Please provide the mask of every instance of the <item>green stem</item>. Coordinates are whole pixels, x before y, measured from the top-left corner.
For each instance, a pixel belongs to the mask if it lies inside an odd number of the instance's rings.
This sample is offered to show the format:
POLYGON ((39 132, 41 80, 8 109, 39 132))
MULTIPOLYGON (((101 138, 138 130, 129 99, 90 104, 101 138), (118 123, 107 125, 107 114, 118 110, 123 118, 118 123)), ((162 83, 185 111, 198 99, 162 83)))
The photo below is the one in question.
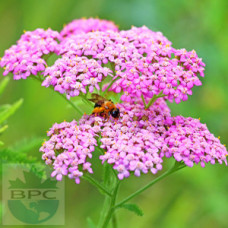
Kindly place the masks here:
POLYGON ((120 182, 118 181, 113 192, 110 203, 108 211, 105 217, 104 222, 101 227, 102 228, 106 228, 111 218, 113 213, 114 213, 115 207, 114 208, 115 204, 115 203, 119 187, 120 182))
POLYGON ((142 99, 145 109, 147 105, 145 99, 143 95, 141 95, 141 96, 142 99))
POLYGON ((133 198, 140 194, 159 181, 163 179, 173 173, 187 166, 183 165, 182 166, 179 162, 178 167, 176 164, 178 163, 175 163, 173 167, 172 167, 167 171, 149 183, 126 198, 119 203, 115 206, 115 209, 121 206, 133 198))
MULTIPOLYGON (((113 176, 109 175, 109 171, 111 167, 106 163, 105 163, 103 167, 103 180, 105 187, 109 188, 111 191, 113 182, 111 181, 112 177, 113 176)), ((106 195, 105 198, 102 210, 101 209, 100 217, 98 225, 99 228, 101 227, 104 221, 104 217, 106 214, 108 210, 110 202, 110 197, 106 195)), ((104 154, 104 150, 103 152, 102 149, 98 147, 95 148, 98 149, 101 154, 104 154)))
POLYGON ((40 74, 37 74, 38 77, 41 82, 43 81, 40 74))
POLYGON ((157 95, 154 95, 150 100, 147 105, 143 96, 142 97, 145 109, 148 109, 157 99, 161 97, 165 97, 167 95, 164 95, 162 91, 157 95))
POLYGON ((117 228, 117 219, 115 213, 114 213, 112 217, 112 224, 113 228, 117 228))
MULTIPOLYGON (((110 84, 108 86, 103 93, 105 95, 111 87, 119 78, 118 76, 116 79, 112 80, 110 84)), ((115 77, 116 76, 115 65, 114 63, 110 63, 112 71, 113 71, 113 77, 115 77)))
POLYGON ((36 77, 37 76, 32 75, 32 78, 37 80, 41 82, 43 82, 43 81, 40 76, 36 77))
MULTIPOLYGON (((117 179, 115 180, 119 180, 117 174, 117 173, 113 168, 112 166, 111 169, 115 178, 117 179)), ((102 148, 96 147, 96 149, 98 149, 101 154, 104 154, 104 150, 100 149, 102 148)))
MULTIPOLYGON (((115 170, 111 167, 111 169, 115 178, 117 179, 115 180, 119 180, 117 174, 115 170)), ((103 155, 104 154, 104 150, 102 149, 98 146, 97 146, 95 150, 97 150, 103 155)))
POLYGON ((111 87, 119 78, 118 76, 117 78, 111 81, 111 82, 106 89, 105 88, 104 95, 105 95, 111 87))
POLYGON ((145 105, 145 109, 147 109, 156 101, 157 97, 155 94, 150 100, 146 106, 145 105))
MULTIPOLYGON (((82 115, 83 115, 83 112, 69 99, 67 99, 65 95, 60 93, 57 93, 66 100, 76 111, 82 115)), ((41 82, 43 82, 43 81, 39 75, 37 76, 39 77, 33 76, 31 77, 41 82)), ((49 88, 53 91, 52 87, 47 87, 49 88)))
POLYGON ((115 68, 115 63, 111 62, 110 62, 111 70, 113 71, 114 77, 115 75, 115 71, 116 73, 115 68))
MULTIPOLYGON (((57 93, 66 100, 76 111, 82 115, 84 114, 70 99, 67 99, 65 95, 60 93, 57 93)), ((50 86, 49 88, 51 88, 50 86)))
POLYGON ((85 175, 84 174, 83 178, 92 184, 96 187, 101 191, 103 192, 110 197, 113 195, 103 186, 93 178, 91 176, 85 175))
POLYGON ((98 221, 98 226, 96 226, 100 228, 104 220, 104 216, 106 213, 108 209, 110 201, 110 197, 106 195, 105 198, 102 210, 101 210, 99 222, 98 221))
MULTIPOLYGON (((105 223, 106 224, 108 224, 108 222, 112 217, 114 211, 113 209, 115 204, 115 200, 117 196, 117 193, 120 182, 115 172, 111 173, 113 172, 110 171, 114 169, 110 166, 110 164, 105 163, 103 171, 104 172, 103 176, 104 180, 104 185, 112 192, 111 197, 106 196, 104 203, 103 208, 101 212, 99 221, 98 226, 100 228, 106 227, 105 223)), ((116 217, 114 217, 112 221, 113 227, 113 228, 117 228, 117 224, 116 217)))

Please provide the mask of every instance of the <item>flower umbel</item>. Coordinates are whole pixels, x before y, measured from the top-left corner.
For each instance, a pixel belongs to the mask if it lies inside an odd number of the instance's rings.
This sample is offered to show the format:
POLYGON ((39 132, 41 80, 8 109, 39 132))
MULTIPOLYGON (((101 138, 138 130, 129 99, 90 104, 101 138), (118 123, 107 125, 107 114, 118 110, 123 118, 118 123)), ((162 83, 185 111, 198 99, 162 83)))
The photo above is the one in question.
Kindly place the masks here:
POLYGON ((49 140, 44 142, 40 150, 43 154, 42 158, 48 165, 52 164, 54 170, 51 176, 56 176, 56 179, 60 181, 63 175, 68 175, 69 178, 73 178, 77 184, 80 183, 80 178, 83 174, 83 172, 87 171, 90 173, 92 173, 91 163, 86 160, 92 158, 92 153, 97 143, 94 137, 96 136, 95 132, 91 126, 86 124, 78 126, 76 120, 69 123, 65 122, 58 124, 54 124, 48 133, 48 136, 51 136, 49 140))
POLYGON ((51 85, 53 86, 55 90, 61 93, 66 93, 68 98, 78 96, 81 92, 85 94, 87 93, 87 88, 90 93, 94 92, 94 88, 100 91, 99 83, 106 77, 111 74, 112 71, 106 67, 102 67, 98 62, 93 59, 89 59, 86 57, 68 57, 66 56, 57 60, 53 66, 46 68, 44 74, 45 78, 42 85, 47 87, 51 85))
POLYGON ((164 138, 165 144, 161 150, 161 154, 167 157, 173 156, 178 162, 182 161, 188 166, 192 167, 194 163, 200 163, 202 167, 205 167, 205 163, 215 164, 217 160, 221 165, 223 160, 227 166, 226 157, 228 153, 224 145, 221 144, 219 139, 209 132, 205 124, 200 123, 199 119, 194 119, 190 117, 186 118, 181 116, 177 116, 166 119, 168 130, 164 133, 164 138))
MULTIPOLYGON (((121 114, 119 119, 110 118, 109 120, 102 117, 91 115, 84 115, 79 122, 73 121, 70 123, 64 122, 60 124, 54 124, 47 136, 51 136, 49 140, 45 142, 41 149, 44 152, 43 157, 47 164, 52 164, 55 170, 53 175, 58 179, 70 172, 69 177, 72 177, 72 170, 82 176, 84 174, 80 170, 87 170, 92 174, 91 164, 87 160, 91 158, 93 153, 97 152, 96 148, 102 153, 99 157, 103 164, 106 160, 118 173, 118 178, 121 180, 128 177, 132 173, 136 176, 140 176, 141 173, 149 173, 156 174, 158 170, 162 170, 163 156, 169 157, 173 156, 177 162, 183 161, 186 165, 192 167, 194 163, 196 164, 200 163, 203 168, 206 163, 215 164, 216 161, 220 163, 223 161, 227 164, 226 157, 228 153, 226 149, 214 135, 209 132, 205 124, 201 124, 198 119, 186 118, 181 116, 173 117, 170 116, 170 111, 163 98, 159 98, 149 109, 145 110, 141 101, 134 100, 138 104, 126 102, 118 105, 121 114), (84 166, 89 167, 89 170, 85 169, 84 166)), ((77 177, 77 183, 79 183, 79 177, 77 177)))
POLYGON ((52 85, 59 93, 66 93, 68 98, 78 96, 80 92, 85 93, 85 91, 92 92, 94 88, 104 90, 102 86, 103 81, 109 82, 111 86, 107 89, 117 93, 124 92, 121 98, 124 101, 129 101, 135 97, 153 98, 156 96, 163 96, 170 101, 174 101, 178 104, 181 100, 185 101, 192 92, 192 87, 202 85, 197 75, 204 76, 204 64, 194 50, 189 52, 184 49, 175 49, 170 41, 160 32, 153 32, 145 26, 139 28, 133 27, 129 30, 123 31, 119 31, 113 23, 105 20, 95 19, 84 19, 76 20, 65 26, 60 34, 50 29, 46 30, 38 29, 32 32, 26 32, 17 43, 7 50, 0 63, 5 69, 4 75, 13 72, 14 79, 27 78, 30 74, 35 75, 40 72, 45 78, 43 85, 47 87, 52 85), (48 68, 44 56, 50 53, 54 53, 58 54, 60 58, 53 65, 48 68), (107 75, 111 76, 106 80, 107 75))
POLYGON ((50 29, 46 30, 41 29, 37 29, 34 31, 29 31, 24 33, 18 41, 16 45, 14 45, 9 49, 5 51, 5 55, 3 57, 0 61, 0 67, 4 67, 4 71, 3 75, 7 75, 10 71, 14 76, 15 80, 21 79, 25 79, 31 75, 36 75, 40 72, 44 71, 46 64, 46 62, 43 57, 50 53, 54 53, 58 54, 59 46, 57 41, 60 37, 59 33, 50 29))

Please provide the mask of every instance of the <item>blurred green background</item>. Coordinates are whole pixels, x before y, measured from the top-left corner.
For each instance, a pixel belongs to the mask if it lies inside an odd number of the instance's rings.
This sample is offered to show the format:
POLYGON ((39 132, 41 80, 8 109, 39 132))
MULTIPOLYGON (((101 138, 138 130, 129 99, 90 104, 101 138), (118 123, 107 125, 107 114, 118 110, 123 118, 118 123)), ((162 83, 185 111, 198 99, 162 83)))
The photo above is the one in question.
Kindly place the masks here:
MULTIPOLYGON (((65 24, 76 18, 87 17, 97 17, 112 20, 123 29, 129 29, 131 25, 140 26, 145 25, 153 30, 162 32, 167 38, 173 42, 173 46, 177 48, 195 49, 198 54, 206 64, 205 78, 202 79, 203 86, 194 88, 194 94, 187 101, 180 104, 170 104, 173 115, 189 116, 201 119, 216 136, 221 136, 221 142, 228 145, 228 120, 227 116, 228 104, 228 0, 195 0, 189 1, 175 0, 171 1, 165 0, 160 1, 144 0, 117 0, 113 1, 99 0, 87 0, 83 1, 75 0, 8 0, 0 2, 0 26, 1 30, 0 43, 0 56, 4 55, 4 50, 8 48, 19 39, 24 30, 33 30, 37 28, 50 28, 60 31, 65 24)), ((228 174, 226 165, 208 165, 204 169, 198 166, 191 168, 186 168, 159 183, 132 201, 138 203, 145 213, 144 217, 137 217, 126 211, 118 211, 118 217, 121 228, 127 226, 132 228, 167 227, 171 228, 188 227, 220 227, 228 227, 228 174)), ((46 132, 54 122, 71 121, 75 116, 74 111, 66 105, 65 101, 52 91, 41 87, 36 81, 28 80, 11 81, 0 103, 12 103, 21 98, 25 98, 22 106, 8 122, 9 128, 1 138, 7 147, 24 138, 29 138, 33 136, 45 138, 46 132)), ((90 216, 96 221, 102 206, 102 196, 90 185, 84 182, 79 185, 70 180, 66 180, 66 223, 64 227, 86 227, 86 217, 90 216)), ((140 178, 132 177, 124 181, 122 185, 120 198, 132 192, 153 178, 151 174, 140 178)), ((38 147, 28 154, 40 157, 38 147)))

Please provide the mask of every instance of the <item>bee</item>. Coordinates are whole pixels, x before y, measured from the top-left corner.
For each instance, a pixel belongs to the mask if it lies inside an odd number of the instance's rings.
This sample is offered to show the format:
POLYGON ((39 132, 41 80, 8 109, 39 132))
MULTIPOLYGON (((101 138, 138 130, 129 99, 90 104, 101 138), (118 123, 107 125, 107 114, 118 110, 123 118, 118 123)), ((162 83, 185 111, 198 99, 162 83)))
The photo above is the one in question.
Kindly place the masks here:
POLYGON ((119 110, 111 100, 108 100, 101 96, 97 94, 93 93, 92 96, 91 100, 90 98, 89 100, 95 103, 93 112, 91 113, 96 115, 98 114, 103 117, 107 118, 111 115, 112 117, 118 119, 120 115, 120 111, 119 110))

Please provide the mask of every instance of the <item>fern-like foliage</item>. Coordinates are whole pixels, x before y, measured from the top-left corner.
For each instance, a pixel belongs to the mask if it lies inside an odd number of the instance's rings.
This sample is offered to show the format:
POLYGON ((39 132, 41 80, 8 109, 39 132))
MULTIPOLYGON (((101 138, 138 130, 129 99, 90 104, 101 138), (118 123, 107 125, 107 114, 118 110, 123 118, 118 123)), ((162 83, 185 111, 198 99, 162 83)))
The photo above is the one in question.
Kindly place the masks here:
MULTIPOLYGON (((23 99, 21 99, 19 100, 13 104, 8 104, 0 105, 0 136, 8 127, 7 123, 6 125, 6 120, 12 115, 15 113, 18 108, 22 105, 23 101, 23 99)), ((9 79, 10 78, 6 77, 0 82, 0 96, 1 96, 5 89, 9 81, 9 79)), ((0 142, 0 146, 4 145, 4 144, 1 140, 0 142)))
MULTIPOLYGON (((39 137, 40 138, 34 138, 24 139, 16 143, 12 146, 5 148, 1 146, 5 144, 1 141, 0 142, 0 166, 3 164, 13 163, 20 164, 27 164, 38 163, 38 158, 30 155, 29 156, 29 152, 33 151, 35 148, 38 152, 38 149, 41 144, 43 140, 43 139, 39 137)), ((23 99, 21 99, 19 100, 13 104, 6 104, 0 105, 0 137, 2 133, 3 134, 8 127, 7 123, 7 119, 16 112, 17 109, 22 105, 23 101, 23 99)), ((9 81, 9 77, 5 77, 0 83, 0 96, 1 96, 5 89, 9 81)), ((38 173, 38 171, 34 170, 34 172, 38 173)), ((2 169, 0 167, 0 173, 2 169)))

